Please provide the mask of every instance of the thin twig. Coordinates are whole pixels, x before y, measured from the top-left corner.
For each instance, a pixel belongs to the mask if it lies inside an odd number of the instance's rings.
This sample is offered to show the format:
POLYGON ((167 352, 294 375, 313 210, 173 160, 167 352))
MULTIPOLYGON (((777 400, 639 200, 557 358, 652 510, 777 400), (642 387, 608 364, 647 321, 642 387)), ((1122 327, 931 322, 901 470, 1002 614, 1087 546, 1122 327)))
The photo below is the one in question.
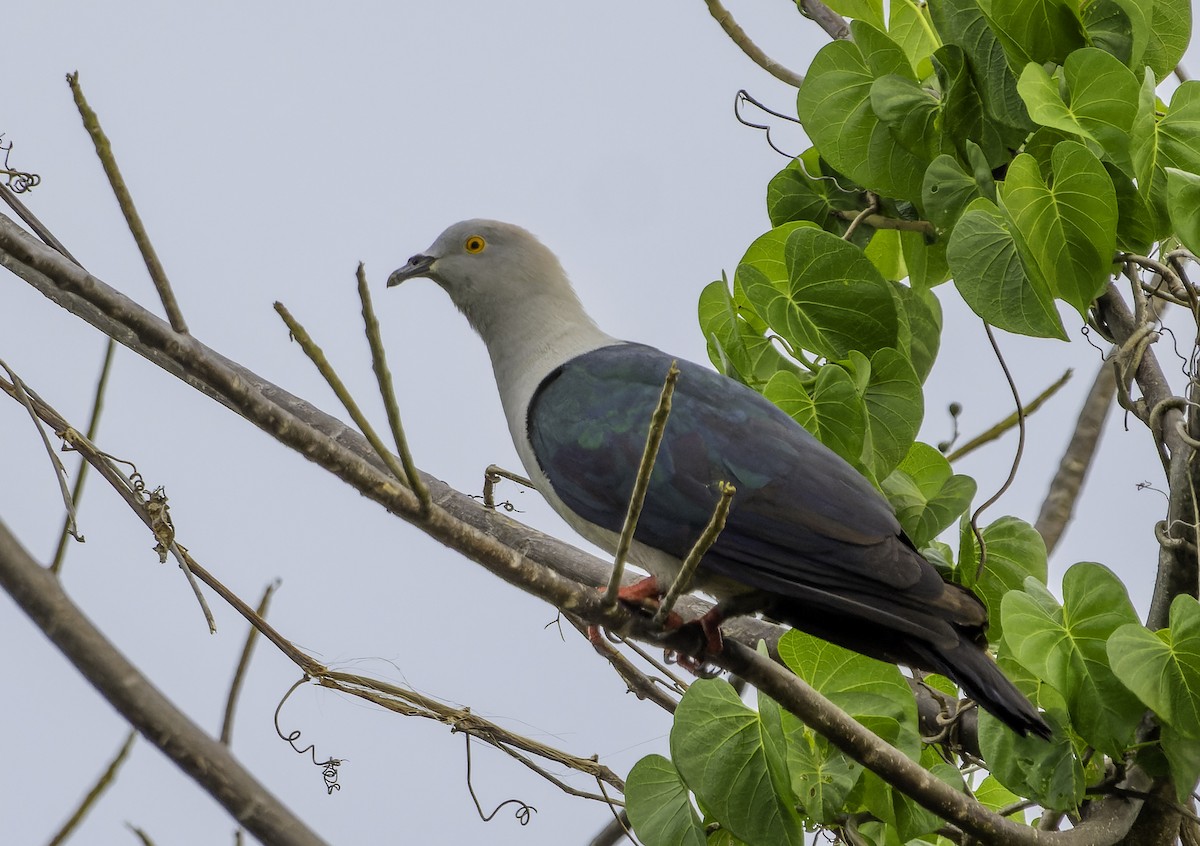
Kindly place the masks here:
POLYGON ((868 191, 866 194, 868 202, 866 206, 859 212, 851 217, 849 225, 842 236, 843 240, 849 241, 858 227, 862 224, 865 219, 875 215, 879 208, 879 196, 873 192, 868 191))
POLYGON ((602 797, 577 790, 552 777, 521 753, 527 753, 603 781, 621 792, 625 789, 624 781, 593 757, 587 758, 571 755, 560 750, 510 731, 493 722, 475 714, 468 708, 455 707, 413 690, 361 675, 329 670, 314 678, 317 684, 370 701, 384 708, 401 714, 435 720, 459 732, 465 732, 505 752, 572 794, 603 801, 602 797))
POLYGON ((587 638, 596 652, 605 658, 625 683, 628 690, 640 699, 648 699, 673 715, 677 707, 677 701, 668 694, 665 689, 640 670, 620 652, 602 638, 594 640, 587 635, 588 626, 573 615, 566 615, 568 620, 574 628, 587 638))
POLYGON ((4 185, 0 184, 0 196, 43 242, 54 249, 77 265, 82 265, 17 196, 14 192, 4 185))
POLYGON ((850 35, 849 27, 844 19, 825 4, 819 0, 799 0, 798 5, 803 15, 813 20, 832 38, 836 40, 848 39, 850 35))
POLYGON ((736 489, 733 485, 722 481, 718 484, 720 495, 709 521, 685 559, 679 571, 667 592, 663 597, 653 619, 655 625, 663 625, 680 595, 690 590, 693 578, 702 558, 717 540, 724 527, 736 489))
MULTIPOLYGON (((260 630, 251 623, 234 675, 227 698, 219 741, 226 746, 231 746, 233 727, 238 700, 260 630)), ((280 584, 279 580, 275 580, 266 587, 255 612, 259 620, 265 620, 271 599, 280 584)))
POLYGON ((21 380, 4 361, 0 359, 0 366, 9 374, 13 396, 28 412, 41 439, 54 469, 66 511, 66 520, 65 531, 78 542, 84 542, 84 537, 78 533, 74 502, 66 482, 66 472, 40 422, 32 401, 21 380))
POLYGON ((429 491, 414 463, 403 428, 392 379, 380 333, 379 323, 375 314, 366 280, 364 266, 360 261, 356 273, 365 329, 372 355, 372 362, 396 446, 404 471, 404 477, 410 487, 418 497, 422 514, 427 515, 432 507, 429 491))
MULTIPOLYGON (((214 618, 189 566, 189 555, 174 542, 174 531, 166 505, 166 497, 159 490, 146 494, 142 483, 135 483, 118 467, 115 459, 100 450, 85 436, 69 425, 63 417, 30 388, 23 391, 29 401, 28 408, 55 431, 65 444, 75 450, 104 477, 143 521, 156 537, 161 561, 168 552, 175 557, 202 609, 210 632, 216 631, 214 618)), ((18 393, 16 384, 9 384, 0 379, 0 390, 17 399, 18 393)))
POLYGON ((671 401, 679 371, 676 360, 671 362, 656 409, 651 417, 647 438, 614 558, 613 572, 603 602, 610 607, 616 604, 627 555, 632 542, 647 490, 671 408, 671 401))
MULTIPOLYGON (((887 229, 918 232, 930 239, 936 237, 937 233, 936 227, 932 222, 920 219, 910 220, 889 217, 876 213, 869 207, 863 212, 856 212, 848 210, 832 209, 831 213, 843 220, 849 221, 856 226, 861 223, 876 229, 887 229)), ((843 238, 849 238, 847 233, 843 238)))
POLYGON ((130 830, 139 840, 143 846, 155 846, 154 842, 144 830, 130 823, 126 822, 126 828, 130 830))
MULTIPOLYGON (((292 336, 299 344, 335 393, 360 430, 398 481, 405 482, 408 477, 408 471, 398 463, 396 457, 385 446, 318 345, 282 303, 277 302, 273 305, 287 326, 292 336)), ((414 490, 422 516, 429 516, 428 503, 420 501, 420 493, 414 490)), ((419 478, 419 471, 412 467, 413 478, 419 478)), ((424 490, 428 498, 428 489, 424 490)))
POLYGON ((494 496, 495 485, 500 479, 504 478, 530 489, 534 489, 534 483, 530 479, 507 470, 495 464, 490 464, 485 471, 483 487, 483 503, 485 508, 492 509, 496 508, 494 496))
MULTIPOLYGON (((946 456, 948 461, 953 462, 962 458, 982 446, 999 438, 1018 424, 1018 414, 1013 412, 980 434, 974 437, 946 456)), ((1044 390, 1023 408, 1023 416, 1027 418, 1036 411, 1068 382, 1073 374, 1073 370, 1067 369, 1062 376, 1044 390)))
POLYGON ((173 329, 180 334, 188 334, 188 329, 164 269, 161 264, 133 202, 132 198, 114 157, 110 142, 100 125, 98 117, 88 104, 79 83, 78 72, 72 72, 66 77, 85 128, 91 137, 97 153, 130 230, 141 253, 148 272, 156 288, 169 321, 173 329))
MULTIPOLYGON (((107 341, 104 359, 94 394, 93 404, 89 418, 86 438, 90 441, 95 440, 107 385, 116 346, 116 342, 110 337, 107 341)), ((50 568, 56 575, 60 574, 67 547, 67 540, 71 535, 69 530, 71 519, 69 513, 64 519, 57 546, 50 568)), ((78 509, 90 465, 86 461, 81 459, 71 492, 71 502, 78 509)))
POLYGON ((80 803, 71 816, 50 840, 47 846, 58 846, 67 840, 107 789, 111 786, 131 750, 137 735, 136 731, 131 730, 116 755, 80 803))
POLYGON ((804 78, 766 55, 749 37, 719 0, 704 0, 712 16, 736 45, 756 64, 776 78, 785 83, 797 88, 803 84, 804 78))

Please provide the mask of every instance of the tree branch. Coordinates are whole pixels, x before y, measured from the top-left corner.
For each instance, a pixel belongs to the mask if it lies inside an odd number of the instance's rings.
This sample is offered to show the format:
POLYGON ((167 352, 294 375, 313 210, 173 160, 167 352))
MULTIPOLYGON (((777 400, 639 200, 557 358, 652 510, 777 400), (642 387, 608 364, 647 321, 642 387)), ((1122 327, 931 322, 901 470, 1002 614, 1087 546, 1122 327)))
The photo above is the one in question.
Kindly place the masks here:
POLYGON ((134 727, 221 804, 243 826, 262 842, 287 846, 317 846, 324 843, 233 758, 228 749, 208 735, 179 710, 118 651, 63 592, 56 577, 41 567, 21 546, 0 521, 0 583, 17 604, 104 697, 134 727))
MULTIPOLYGON (((1194 522, 1190 475, 1192 449, 1181 439, 1179 428, 1184 419, 1178 403, 1153 352, 1147 348, 1142 351, 1133 374, 1142 392, 1142 399, 1154 418, 1161 420, 1161 432, 1151 432, 1165 447, 1170 458, 1168 473, 1170 497, 1166 532, 1169 538, 1184 540, 1178 533, 1180 526, 1191 528, 1194 522)), ((1197 580, 1197 563, 1185 544, 1164 544, 1160 546, 1157 577, 1146 625, 1153 630, 1168 625, 1170 603, 1175 596, 1184 593, 1195 596, 1197 580)), ((1141 326, 1113 284, 1096 302, 1098 316, 1113 343, 1121 347, 1139 332, 1141 326)))
MULTIPOLYGON (((161 320, 34 239, 0 215, 0 262, 54 300, 228 407, 346 481, 364 494, 506 581, 589 623, 633 635, 685 654, 700 654, 702 636, 689 626, 666 635, 623 606, 605 607, 599 594, 576 579, 596 585, 605 583, 608 564, 519 525, 425 474, 435 507, 422 519, 416 495, 391 476, 363 438, 340 423, 204 346, 192 337, 177 335, 161 320)), ((734 640, 755 637, 751 632, 779 631, 742 617, 727 626, 726 647, 712 662, 752 682, 880 776, 968 833, 1014 844, 1110 844, 1140 809, 1140 801, 1108 797, 1095 812, 1095 819, 1065 833, 1040 833, 1003 819, 942 782, 858 724, 784 668, 734 640)), ((707 608, 690 598, 684 607, 707 608)))
POLYGON ((767 56, 749 37, 719 0, 704 0, 712 16, 736 45, 754 62, 780 81, 798 88, 803 84, 803 76, 799 75, 767 56))
POLYGON ((1099 369, 1078 417, 1074 431, 1041 507, 1035 526, 1045 543, 1048 556, 1052 553, 1071 519, 1074 507, 1099 444, 1105 419, 1112 404, 1115 388, 1115 374, 1111 365, 1105 361, 1099 369))

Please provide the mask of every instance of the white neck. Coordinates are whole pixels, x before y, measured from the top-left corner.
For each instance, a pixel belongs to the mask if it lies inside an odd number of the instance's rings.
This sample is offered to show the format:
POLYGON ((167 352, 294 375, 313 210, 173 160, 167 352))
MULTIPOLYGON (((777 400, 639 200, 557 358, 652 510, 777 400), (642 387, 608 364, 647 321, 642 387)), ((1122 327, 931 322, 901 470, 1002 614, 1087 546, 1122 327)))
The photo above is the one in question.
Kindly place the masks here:
POLYGON ((538 386, 554 369, 578 355, 621 342, 601 331, 584 311, 573 291, 565 286, 555 290, 544 290, 530 296, 490 303, 486 310, 467 315, 485 342, 491 358, 498 388, 512 436, 527 470, 531 469, 532 452, 528 445, 526 418, 529 403, 538 386))

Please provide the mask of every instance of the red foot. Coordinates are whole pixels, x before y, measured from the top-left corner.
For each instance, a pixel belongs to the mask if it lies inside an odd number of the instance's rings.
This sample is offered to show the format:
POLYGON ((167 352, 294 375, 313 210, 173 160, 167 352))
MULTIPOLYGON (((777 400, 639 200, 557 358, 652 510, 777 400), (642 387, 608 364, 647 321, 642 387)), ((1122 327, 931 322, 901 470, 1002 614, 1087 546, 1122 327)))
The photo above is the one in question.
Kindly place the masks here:
MULTIPOLYGON (((655 577, 651 576, 634 583, 620 587, 617 593, 617 601, 642 605, 651 604, 656 607, 658 598, 662 596, 663 592, 659 587, 655 577)), ((598 626, 589 626, 587 630, 588 639, 595 646, 600 648, 603 644, 603 636, 598 626)), ((671 627, 671 618, 676 619, 676 626, 682 624, 681 618, 672 612, 668 619, 668 626, 671 627)), ((599 591, 606 591, 607 587, 599 587, 599 591)))

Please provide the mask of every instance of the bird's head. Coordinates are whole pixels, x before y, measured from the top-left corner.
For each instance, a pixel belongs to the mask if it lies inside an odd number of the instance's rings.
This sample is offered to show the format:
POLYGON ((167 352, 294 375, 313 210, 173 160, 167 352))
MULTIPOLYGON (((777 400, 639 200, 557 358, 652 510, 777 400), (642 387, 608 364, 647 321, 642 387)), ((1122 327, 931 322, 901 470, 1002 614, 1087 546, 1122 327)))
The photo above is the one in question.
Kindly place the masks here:
POLYGON ((435 280, 487 341, 491 336, 490 330, 500 321, 510 324, 517 318, 516 312, 526 312, 531 319, 541 311, 544 318, 551 318, 562 311, 581 311, 576 297, 556 256, 528 231, 516 225, 493 220, 474 219, 452 224, 423 252, 413 256, 388 278, 387 285, 393 287, 411 278, 424 277, 435 280))

